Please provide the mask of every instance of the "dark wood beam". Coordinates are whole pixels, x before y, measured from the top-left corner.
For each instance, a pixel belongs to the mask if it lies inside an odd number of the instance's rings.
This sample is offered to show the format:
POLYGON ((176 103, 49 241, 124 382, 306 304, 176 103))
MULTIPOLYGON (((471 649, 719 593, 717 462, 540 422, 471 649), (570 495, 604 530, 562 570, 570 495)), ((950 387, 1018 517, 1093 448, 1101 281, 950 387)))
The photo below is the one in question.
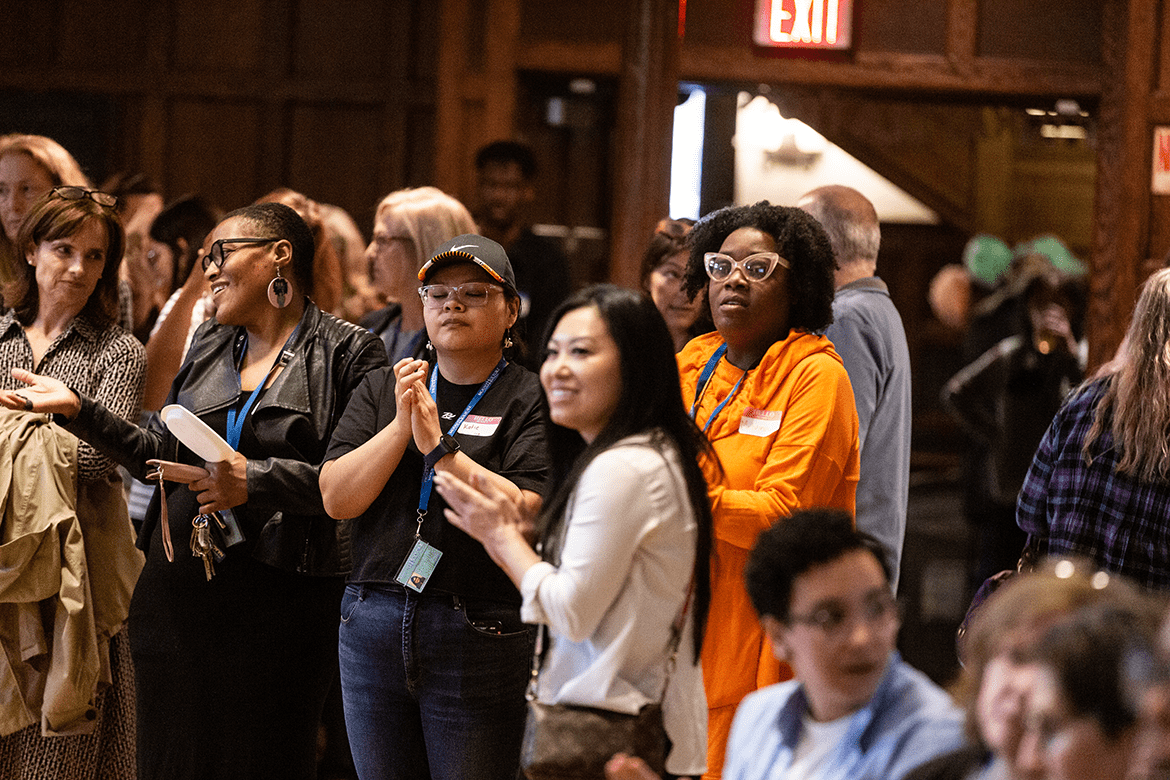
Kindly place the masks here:
POLYGON ((680 58, 680 79, 699 81, 741 81, 747 83, 792 84, 810 86, 825 86, 933 94, 973 95, 983 99, 999 95, 1016 98, 1030 96, 1057 96, 1083 99, 1098 96, 1102 88, 1102 73, 1099 67, 1062 63, 1058 65, 1032 61, 985 58, 966 60, 942 56, 899 53, 860 53, 849 62, 830 62, 782 57, 744 56, 744 48, 688 45, 683 47, 680 58))
POLYGON ((677 102, 678 0, 636 0, 627 29, 619 83, 618 112, 615 142, 609 278, 615 283, 635 288, 639 286, 640 257, 658 220, 667 215, 672 137, 673 111, 677 102))
POLYGON ((1146 0, 1107 0, 1103 33, 1103 52, 1107 82, 1099 112, 1097 187, 1087 332, 1091 367, 1110 359, 1124 334, 1149 249, 1150 171, 1152 148, 1150 128, 1151 89, 1154 73, 1156 18, 1155 4, 1146 0))

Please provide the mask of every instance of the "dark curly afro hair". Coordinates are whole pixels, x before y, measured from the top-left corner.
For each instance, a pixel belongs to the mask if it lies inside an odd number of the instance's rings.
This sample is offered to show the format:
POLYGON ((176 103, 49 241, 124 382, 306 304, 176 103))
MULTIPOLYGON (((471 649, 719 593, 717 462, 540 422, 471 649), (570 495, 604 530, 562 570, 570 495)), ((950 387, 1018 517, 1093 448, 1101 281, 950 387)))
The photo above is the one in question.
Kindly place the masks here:
POLYGON ((778 206, 762 201, 749 206, 723 208, 707 215, 694 226, 689 236, 690 255, 686 271, 685 286, 691 300, 708 287, 709 279, 704 268, 704 253, 717 251, 729 235, 740 228, 749 227, 758 229, 772 236, 776 243, 776 251, 790 263, 788 288, 789 302, 789 327, 808 332, 819 332, 832 323, 832 302, 835 290, 834 279, 835 262, 829 238, 815 218, 798 208, 778 206))

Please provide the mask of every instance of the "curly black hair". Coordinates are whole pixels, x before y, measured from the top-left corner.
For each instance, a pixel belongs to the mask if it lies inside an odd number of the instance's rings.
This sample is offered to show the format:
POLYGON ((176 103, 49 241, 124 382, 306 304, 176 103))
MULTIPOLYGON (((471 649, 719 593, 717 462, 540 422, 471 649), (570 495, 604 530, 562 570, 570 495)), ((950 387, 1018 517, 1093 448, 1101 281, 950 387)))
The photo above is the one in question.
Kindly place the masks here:
POLYGON ((892 574, 886 550, 876 538, 855 528, 852 516, 844 510, 825 507, 819 507, 794 512, 760 533, 748 556, 744 571, 745 586, 756 612, 761 616, 769 615, 782 622, 789 622, 791 599, 797 579, 815 567, 833 562, 847 554, 858 550, 871 553, 881 568, 887 584, 891 581, 892 574))
POLYGON ((832 323, 832 302, 835 290, 834 275, 836 264, 828 236, 815 218, 798 208, 773 205, 766 200, 749 206, 727 207, 708 214, 693 227, 689 236, 690 254, 684 282, 688 295, 692 299, 709 284, 704 267, 704 253, 718 251, 726 237, 738 229, 748 227, 755 228, 772 236, 776 243, 776 251, 790 263, 788 288, 789 302, 789 326, 794 329, 817 333, 832 323))

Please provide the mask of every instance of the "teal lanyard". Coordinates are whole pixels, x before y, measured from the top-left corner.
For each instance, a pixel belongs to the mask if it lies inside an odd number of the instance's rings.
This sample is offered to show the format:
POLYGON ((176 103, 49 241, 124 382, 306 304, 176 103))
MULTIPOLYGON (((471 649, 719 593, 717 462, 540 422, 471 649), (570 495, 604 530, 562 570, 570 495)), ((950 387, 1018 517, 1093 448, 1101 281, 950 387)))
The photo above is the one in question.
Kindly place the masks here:
MULTIPOLYGON (((276 360, 265 377, 251 393, 244 405, 238 412, 234 409, 229 409, 227 417, 226 440, 233 450, 238 450, 239 442, 241 437, 245 419, 257 399, 277 369, 287 364, 293 356, 288 347, 299 329, 299 323, 286 341, 276 360)), ((247 335, 245 331, 240 363, 247 348, 247 335)))
MULTIPOLYGON (((690 412, 690 416, 694 421, 704 391, 712 376, 718 363, 727 351, 727 344, 723 343, 716 351, 707 362, 697 381, 695 396, 690 412)), ((702 429, 705 434, 715 419, 735 395, 748 373, 746 369, 727 396, 718 404, 709 417, 702 429)))
MULTIPOLYGON (((489 377, 479 388, 467 406, 448 430, 448 435, 454 435, 466 418, 486 393, 507 365, 506 359, 502 357, 489 377)), ((426 513, 433 486, 434 468, 424 467, 418 510, 418 519, 421 527, 422 520, 426 513)), ((432 373, 429 387, 432 398, 437 401, 437 389, 438 369, 437 364, 432 373)))

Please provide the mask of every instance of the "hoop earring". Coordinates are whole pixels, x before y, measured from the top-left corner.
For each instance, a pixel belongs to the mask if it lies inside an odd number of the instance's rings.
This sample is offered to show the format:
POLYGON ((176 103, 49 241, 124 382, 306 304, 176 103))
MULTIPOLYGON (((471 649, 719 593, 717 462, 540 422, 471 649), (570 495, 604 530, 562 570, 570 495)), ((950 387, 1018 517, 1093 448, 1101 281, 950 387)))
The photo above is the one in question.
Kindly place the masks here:
POLYGON ((278 309, 285 308, 290 302, 289 297, 290 287, 288 282, 281 274, 280 267, 276 266, 276 276, 271 281, 267 290, 267 296, 269 301, 272 306, 278 309))

